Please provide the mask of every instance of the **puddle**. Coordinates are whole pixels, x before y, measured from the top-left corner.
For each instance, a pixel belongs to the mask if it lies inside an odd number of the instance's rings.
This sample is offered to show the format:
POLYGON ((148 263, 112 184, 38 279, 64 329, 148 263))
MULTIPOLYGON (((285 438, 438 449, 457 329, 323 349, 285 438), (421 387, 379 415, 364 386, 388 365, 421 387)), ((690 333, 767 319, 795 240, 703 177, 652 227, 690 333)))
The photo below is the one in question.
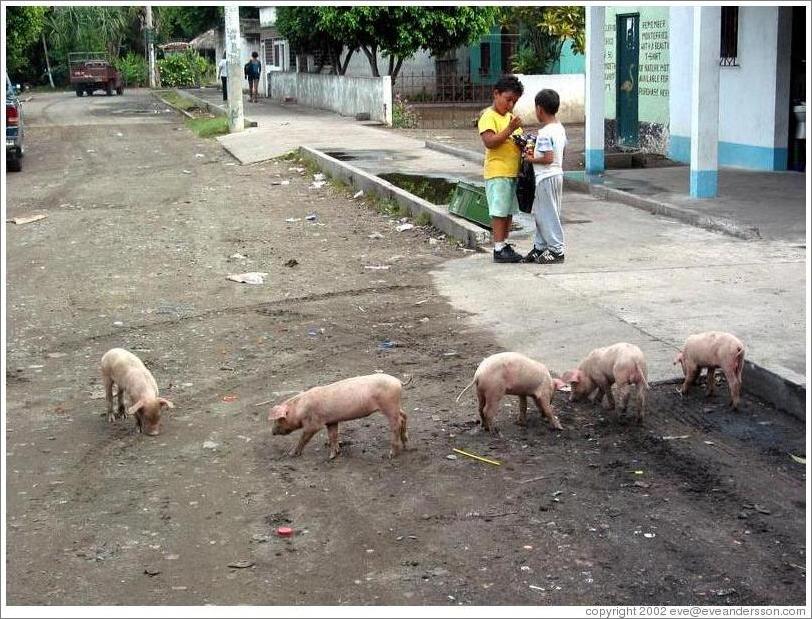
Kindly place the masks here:
POLYGON ((377 176, 403 189, 434 204, 442 205, 450 203, 452 193, 457 183, 444 178, 398 173, 385 173, 377 176))
POLYGON ((400 161, 415 159, 417 156, 408 155, 396 150, 374 149, 362 149, 349 151, 337 150, 324 150, 317 148, 327 155, 341 161, 361 161, 382 163, 400 161))

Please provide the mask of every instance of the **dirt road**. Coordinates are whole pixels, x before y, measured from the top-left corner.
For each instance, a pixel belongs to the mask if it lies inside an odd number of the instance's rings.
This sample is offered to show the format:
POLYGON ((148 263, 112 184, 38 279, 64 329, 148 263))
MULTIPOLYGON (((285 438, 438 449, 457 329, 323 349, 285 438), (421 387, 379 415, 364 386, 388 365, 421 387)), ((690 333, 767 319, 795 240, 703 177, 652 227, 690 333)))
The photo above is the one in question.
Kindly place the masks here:
POLYGON ((239 168, 215 142, 198 139, 145 93, 129 90, 122 98, 39 95, 27 104, 28 158, 23 173, 8 175, 7 217, 46 213, 47 219, 7 228, 7 603, 54 605, 248 604, 333 605, 804 604, 805 583, 805 474, 788 454, 805 455, 804 425, 749 398, 738 415, 725 408, 726 385, 707 401, 698 390, 681 400, 670 384, 654 388, 647 422, 640 428, 585 404, 572 405, 559 394, 555 402, 565 429, 555 433, 535 414, 525 430, 514 425, 518 403, 506 400, 500 417, 501 439, 479 432, 473 394, 454 401, 483 357, 496 351, 491 334, 475 329, 436 294, 429 271, 465 254, 427 228, 396 232, 397 219, 378 213, 350 190, 329 184, 314 189, 312 175, 286 160, 239 168), (340 426, 344 453, 331 463, 320 433, 296 460, 285 454, 299 436, 272 437, 266 418, 269 405, 300 389, 378 370, 413 380, 404 390, 414 449, 389 462, 385 419, 380 415, 340 426), (98 364, 103 352, 118 345, 139 354, 175 406, 157 439, 139 435, 131 419, 108 424, 98 364), (233 283, 225 276, 250 270, 269 273, 260 287, 233 283), (497 460, 498 467, 451 454, 454 447, 497 460), (291 540, 274 534, 283 525, 295 529, 291 540))

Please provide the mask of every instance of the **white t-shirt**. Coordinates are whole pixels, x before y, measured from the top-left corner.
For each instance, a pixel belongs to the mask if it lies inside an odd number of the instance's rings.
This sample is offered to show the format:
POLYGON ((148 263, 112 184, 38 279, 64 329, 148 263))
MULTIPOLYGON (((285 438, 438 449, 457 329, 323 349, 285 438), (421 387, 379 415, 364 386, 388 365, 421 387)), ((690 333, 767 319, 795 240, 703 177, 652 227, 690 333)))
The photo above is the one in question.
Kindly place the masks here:
POLYGON ((535 144, 534 155, 535 158, 541 157, 545 152, 553 151, 553 162, 549 164, 534 164, 535 177, 537 182, 546 178, 563 174, 563 170, 562 166, 564 149, 567 143, 566 134, 564 127, 560 122, 554 122, 546 125, 539 130, 535 144))
POLYGON ((218 67, 219 77, 228 77, 228 64, 226 59, 222 58, 219 62, 218 67))

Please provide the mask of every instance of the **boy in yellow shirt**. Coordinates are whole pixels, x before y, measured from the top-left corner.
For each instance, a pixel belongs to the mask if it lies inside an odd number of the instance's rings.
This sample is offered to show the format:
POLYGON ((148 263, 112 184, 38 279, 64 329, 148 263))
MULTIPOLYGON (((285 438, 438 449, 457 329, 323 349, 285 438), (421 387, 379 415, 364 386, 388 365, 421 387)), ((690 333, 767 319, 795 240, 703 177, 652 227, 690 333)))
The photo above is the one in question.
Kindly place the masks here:
POLYGON ((516 196, 516 183, 521 161, 519 148, 509 136, 521 133, 521 118, 512 115, 513 107, 523 93, 523 85, 514 75, 502 76, 494 86, 492 106, 483 113, 478 122, 478 130, 486 150, 484 166, 485 188, 494 242, 493 261, 500 263, 519 263, 523 258, 507 242, 513 215, 519 212, 516 196))

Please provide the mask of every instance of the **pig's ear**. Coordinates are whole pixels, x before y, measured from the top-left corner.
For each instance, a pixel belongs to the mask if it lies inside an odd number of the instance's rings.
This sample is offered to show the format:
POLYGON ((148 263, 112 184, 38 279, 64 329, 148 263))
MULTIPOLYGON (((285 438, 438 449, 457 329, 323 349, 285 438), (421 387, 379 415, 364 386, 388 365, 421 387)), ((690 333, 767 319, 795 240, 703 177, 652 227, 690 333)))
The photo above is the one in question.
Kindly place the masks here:
POLYGON ((130 415, 135 415, 142 407, 143 409, 144 404, 143 400, 140 400, 133 405, 128 409, 127 410, 127 414, 130 415))
POLYGON ((569 385, 563 380, 559 378, 553 378, 553 382, 555 390, 562 391, 570 391, 569 385))
POLYGON ((161 407, 174 408, 174 404, 170 401, 164 398, 160 397, 158 399, 161 407))
POLYGON ((284 418, 287 416, 287 408, 283 406, 274 406, 269 413, 268 420, 271 421, 284 418))
POLYGON ((571 370, 567 371, 561 376, 561 380, 566 383, 580 382, 581 379, 580 374, 580 370, 576 369, 577 370, 571 370))

